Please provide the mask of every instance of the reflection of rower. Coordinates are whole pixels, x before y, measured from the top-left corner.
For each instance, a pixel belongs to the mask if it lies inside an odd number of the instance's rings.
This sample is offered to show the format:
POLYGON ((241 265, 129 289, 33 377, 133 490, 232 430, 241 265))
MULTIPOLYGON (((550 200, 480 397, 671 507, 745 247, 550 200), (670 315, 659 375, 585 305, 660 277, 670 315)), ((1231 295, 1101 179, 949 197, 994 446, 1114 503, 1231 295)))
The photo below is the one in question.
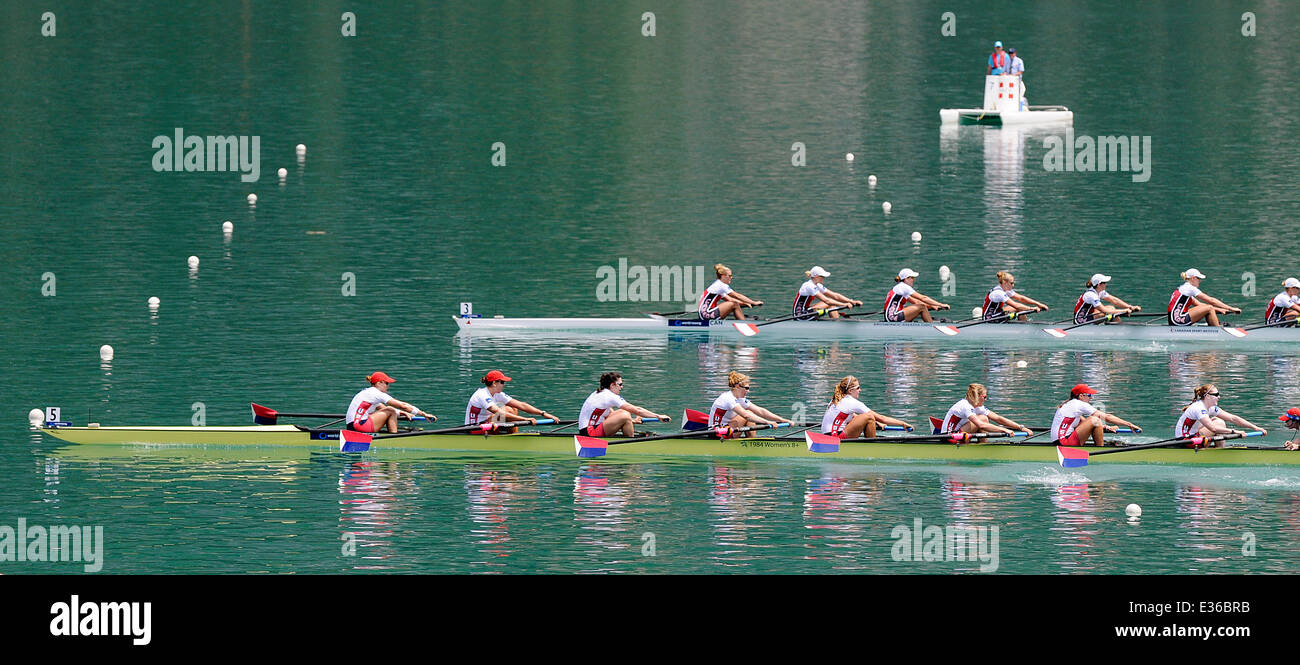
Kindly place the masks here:
MULTIPOLYGON (((816 317, 814 310, 840 307, 861 306, 863 301, 851 299, 843 295, 830 290, 824 284, 825 278, 831 274, 820 266, 815 266, 810 270, 804 273, 809 279, 802 284, 798 291, 793 304, 793 314, 797 315, 799 320, 810 320, 816 317)), ((839 312, 830 312, 830 318, 840 318, 839 312)))
POLYGON ((990 290, 986 296, 983 307, 982 318, 986 321, 1001 320, 1005 321, 1013 319, 1022 312, 1045 311, 1049 309, 1047 305, 1022 294, 1017 293, 1014 289, 1015 277, 1009 272, 1001 271, 996 274, 998 284, 990 290))
POLYGON ((910 322, 919 315, 926 322, 932 322, 930 310, 949 309, 949 305, 937 301, 917 291, 914 287, 915 279, 920 274, 908 268, 903 268, 895 278, 896 284, 888 293, 883 312, 885 320, 892 322, 910 322))
MULTIPOLYGON (((1194 437, 1210 437, 1223 434, 1245 434, 1227 427, 1228 422, 1266 433, 1267 432, 1244 418, 1237 416, 1219 408, 1220 392, 1214 384, 1206 384, 1196 388, 1194 392, 1194 401, 1184 408, 1175 426, 1175 436, 1183 438, 1194 437)), ((1223 445, 1222 441, 1209 443, 1211 447, 1223 445)))
POLYGON ((1241 313, 1240 309, 1229 305, 1201 291, 1198 286, 1206 276, 1193 267, 1180 275, 1186 281, 1172 293, 1168 307, 1169 324, 1173 326, 1190 326, 1204 318, 1210 326, 1220 326, 1218 314, 1241 313))
POLYGON ((1141 307, 1130 305, 1119 298, 1107 292, 1106 286, 1112 277, 1098 273, 1093 275, 1086 286, 1086 290, 1076 302, 1073 320, 1075 324, 1081 324, 1101 321, 1108 315, 1141 311, 1141 307), (1111 303, 1106 305, 1103 301, 1111 303))
POLYGON ((1288 278, 1283 284, 1283 291, 1276 295, 1268 304, 1265 314, 1265 323, 1272 324, 1280 324, 1276 327, 1290 327, 1295 325, 1296 318, 1300 313, 1300 281, 1295 278, 1288 278), (1282 324, 1283 321, 1290 321, 1290 323, 1282 324))
POLYGON ((841 438, 876 437, 878 425, 892 425, 905 427, 910 431, 913 427, 906 422, 874 412, 859 400, 860 392, 860 382, 852 375, 843 378, 836 387, 834 394, 821 423, 821 433, 833 435, 841 438))

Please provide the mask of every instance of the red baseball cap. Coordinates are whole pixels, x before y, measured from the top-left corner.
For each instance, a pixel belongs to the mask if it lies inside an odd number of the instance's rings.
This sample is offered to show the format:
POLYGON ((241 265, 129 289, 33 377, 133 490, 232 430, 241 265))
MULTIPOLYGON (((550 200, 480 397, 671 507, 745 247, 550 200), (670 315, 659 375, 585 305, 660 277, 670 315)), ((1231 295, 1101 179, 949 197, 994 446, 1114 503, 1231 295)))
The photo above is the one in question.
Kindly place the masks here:
POLYGON ((374 372, 366 378, 372 385, 379 382, 394 383, 395 380, 382 371, 378 372, 374 372))
POLYGON ((1291 408, 1283 415, 1277 419, 1284 421, 1291 420, 1300 420, 1300 408, 1291 408))
POLYGON ((1083 394, 1096 394, 1100 391, 1091 388, 1085 384, 1081 383, 1074 386, 1071 391, 1071 396, 1077 396, 1083 394))
POLYGON ((484 382, 503 381, 507 382, 513 380, 498 370, 492 370, 485 375, 483 380, 484 382))

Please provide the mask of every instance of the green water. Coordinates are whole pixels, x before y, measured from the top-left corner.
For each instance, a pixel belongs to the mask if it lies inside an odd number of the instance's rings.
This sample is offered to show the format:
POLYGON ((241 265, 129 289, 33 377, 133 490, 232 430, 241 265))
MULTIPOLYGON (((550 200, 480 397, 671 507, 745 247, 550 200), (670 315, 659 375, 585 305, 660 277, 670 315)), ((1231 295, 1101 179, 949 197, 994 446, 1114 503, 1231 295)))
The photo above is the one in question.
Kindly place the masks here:
MULTIPOLYGON (((639 4, 450 3, 358 9, 357 37, 342 38, 337 8, 287 11, 269 3, 141 3, 130 7, 57 9, 57 36, 40 36, 42 6, 13 2, 0 9, 4 67, 0 131, 0 278, 5 288, 0 373, 10 396, 4 444, 12 472, 0 480, 0 523, 104 525, 107 572, 335 572, 369 570, 483 572, 954 572, 977 564, 894 561, 892 528, 912 524, 1000 526, 1000 572, 1291 572, 1300 471, 1288 469, 1173 469, 1132 466, 1066 472, 1047 466, 823 465, 694 461, 590 464, 571 459, 401 457, 266 459, 257 451, 209 461, 138 451, 92 458, 25 431, 27 410, 57 404, 74 423, 189 424, 199 403, 208 424, 246 424, 249 400, 286 410, 341 411, 375 368, 396 376, 395 395, 457 422, 481 374, 498 367, 515 378, 510 393, 571 419, 603 370, 622 370, 631 402, 672 413, 708 406, 733 368, 752 374, 758 404, 815 419, 840 376, 859 375, 868 406, 909 420, 942 414, 973 380, 989 385, 993 409, 1044 426, 1071 384, 1088 381, 1111 411, 1163 433, 1197 383, 1218 382, 1227 408, 1265 426, 1300 399, 1300 362, 1288 348, 1235 351, 1138 346, 1091 350, 833 342, 792 344, 684 337, 457 338, 450 317, 467 300, 483 315, 625 315, 682 308, 675 303, 598 301, 601 266, 732 266, 735 287, 781 313, 813 263, 829 268, 831 288, 877 304, 902 266, 921 271, 920 290, 938 297, 940 265, 956 274, 955 311, 979 305, 997 270, 1015 271, 1019 290, 1066 311, 1092 272, 1112 274, 1111 292, 1157 310, 1189 266, 1209 275, 1202 288, 1258 317, 1282 278, 1300 274, 1289 239, 1297 214, 1297 9, 1259 11, 1256 37, 1242 37, 1240 10, 1202 2, 1176 8, 1115 2, 1045 5, 887 2, 798 4, 774 2, 658 4, 656 37, 642 37, 639 4), (984 57, 993 38, 1020 49, 1031 103, 1069 105, 1076 135, 1152 137, 1151 176, 1044 171, 1045 140, 1059 131, 939 127, 937 109, 979 105, 984 57), (180 127, 188 134, 261 136, 261 180, 244 184, 237 173, 155 173, 151 141, 180 127), (940 35, 942 12, 957 12, 957 37, 940 35), (791 143, 807 145, 807 167, 791 166, 791 143), (507 166, 491 165, 496 141, 506 143, 507 166), (1136 525, 1122 516, 1128 502, 1145 509, 1136 525), (117 350, 109 364, 96 356, 102 343, 117 350)), ((76 565, 0 562, 0 572, 77 572, 76 565)))

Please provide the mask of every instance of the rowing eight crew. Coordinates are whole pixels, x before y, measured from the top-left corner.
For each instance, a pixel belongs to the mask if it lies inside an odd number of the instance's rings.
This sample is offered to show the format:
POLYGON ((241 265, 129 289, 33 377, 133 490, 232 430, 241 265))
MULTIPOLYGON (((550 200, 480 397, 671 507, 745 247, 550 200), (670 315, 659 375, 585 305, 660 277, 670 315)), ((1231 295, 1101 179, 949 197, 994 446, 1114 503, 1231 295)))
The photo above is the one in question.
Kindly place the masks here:
MULTIPOLYGON (((1171 295, 1167 310, 1168 324, 1172 326, 1190 326, 1204 320, 1211 326, 1220 326, 1218 314, 1241 314, 1241 310, 1203 292, 1199 287, 1205 275, 1195 268, 1190 268, 1179 275, 1185 281, 1171 295)), ((887 294, 882 312, 885 320, 892 322, 911 322, 919 316, 923 322, 932 322, 931 310, 950 310, 950 306, 918 292, 914 286, 919 273, 904 267, 895 278, 895 284, 887 294)), ((1073 323, 1078 324, 1109 323, 1117 317, 1142 311, 1142 307, 1128 303, 1106 291, 1112 276, 1096 273, 1089 279, 1074 306, 1073 323)), ((1008 272, 1002 270, 996 274, 997 284, 989 290, 977 318, 985 322, 1009 322, 1024 314, 1049 310, 1048 305, 1015 290, 1015 276, 1008 272)), ((791 313, 798 320, 810 320, 819 316, 818 311, 861 306, 863 302, 830 290, 824 283, 830 273, 820 266, 815 266, 804 274, 808 279, 797 289, 791 313)), ((700 297, 697 314, 701 320, 722 319, 730 315, 738 319, 745 319, 742 308, 763 305, 762 301, 753 300, 730 288, 733 272, 726 265, 718 264, 714 268, 718 278, 700 297)), ((1283 283, 1283 289, 1265 307, 1265 324, 1293 325, 1300 314, 1300 279, 1288 278, 1283 283)), ((839 311, 829 311, 830 318, 840 318, 839 311)))

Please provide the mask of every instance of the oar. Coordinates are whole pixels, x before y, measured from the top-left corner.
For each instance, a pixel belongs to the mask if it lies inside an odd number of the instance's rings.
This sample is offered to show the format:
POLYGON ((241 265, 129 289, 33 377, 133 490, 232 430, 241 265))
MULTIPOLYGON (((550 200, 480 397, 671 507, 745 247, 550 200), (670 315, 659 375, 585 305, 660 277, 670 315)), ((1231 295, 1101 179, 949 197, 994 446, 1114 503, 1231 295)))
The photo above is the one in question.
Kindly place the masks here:
POLYGON ((1111 449, 1092 452, 1073 447, 1057 446, 1058 460, 1061 467, 1070 468, 1086 466, 1091 456, 1173 446, 1181 444, 1190 444, 1197 448, 1204 446, 1213 441, 1220 441, 1244 437, 1263 436, 1262 430, 1244 433, 1235 433, 1205 437, 1177 437, 1141 445, 1118 447, 1111 449))
POLYGON ((869 312, 863 313, 853 313, 843 314, 844 318, 864 316, 871 316, 881 314, 886 310, 880 310, 878 311, 869 312))
POLYGON ((1294 324, 1298 321, 1294 318, 1270 323, 1259 324, 1247 327, 1232 327, 1224 326, 1224 331, 1236 337, 1247 337, 1248 331, 1277 326, 1282 326, 1290 324, 1294 324))
POLYGON ((829 313, 851 308, 853 306, 842 306, 826 309, 820 309, 810 310, 804 313, 798 314, 794 314, 756 323, 738 322, 733 322, 733 326, 744 336, 753 336, 759 333, 757 328, 762 326, 808 316, 812 315, 821 316, 829 313))
MULTIPOLYGON (((278 417, 295 418, 317 418, 339 420, 346 418, 344 414, 298 413, 282 413, 270 408, 259 405, 251 402, 251 409, 256 423, 263 425, 275 425, 278 417)), ((425 421, 430 420, 422 416, 413 416, 411 420, 425 421)))
POLYGON ((993 323, 1008 320, 1013 320, 1023 315, 1026 315, 1042 311, 1035 307, 1034 309, 1014 313, 1010 315, 1002 313, 994 317, 960 325, 934 325, 934 328, 943 334, 951 336, 959 334, 959 329, 986 323, 993 323))
MULTIPOLYGON (((482 431, 486 437, 488 432, 498 427, 513 427, 518 425, 488 422, 478 424, 439 430, 421 430, 392 434, 380 434, 376 435, 344 429, 339 431, 340 452, 364 452, 370 449, 373 440, 425 435, 442 434, 475 430, 482 431)), ((550 419, 538 419, 537 424, 549 424, 555 422, 550 419)), ((531 423, 521 423, 526 426, 531 423)))
POLYGON ((1093 318, 1085 322, 1075 324, 1065 328, 1042 328, 1044 332, 1054 337, 1063 338, 1067 336, 1067 331, 1073 330, 1080 327, 1097 324, 1103 321, 1111 321, 1118 317, 1128 314, 1129 310, 1124 310, 1120 312, 1108 314, 1093 318))
POLYGON ((724 427, 707 430, 701 430, 646 437, 636 437, 610 441, 601 438, 578 435, 574 435, 575 451, 578 457, 589 458, 605 456, 609 445, 639 443, 669 439, 700 437, 715 435, 721 438, 726 438, 735 434, 772 428, 788 427, 789 423, 778 423, 771 425, 760 425, 738 428, 724 427))
MULTIPOLYGON (((489 422, 444 429, 430 430, 419 430, 394 434, 378 434, 372 437, 377 440, 412 436, 445 434, 470 431, 481 431, 485 433, 498 428, 532 426, 532 423, 515 421, 516 422, 489 422)), ((543 418, 537 420, 536 425, 555 424, 555 420, 543 418)))

